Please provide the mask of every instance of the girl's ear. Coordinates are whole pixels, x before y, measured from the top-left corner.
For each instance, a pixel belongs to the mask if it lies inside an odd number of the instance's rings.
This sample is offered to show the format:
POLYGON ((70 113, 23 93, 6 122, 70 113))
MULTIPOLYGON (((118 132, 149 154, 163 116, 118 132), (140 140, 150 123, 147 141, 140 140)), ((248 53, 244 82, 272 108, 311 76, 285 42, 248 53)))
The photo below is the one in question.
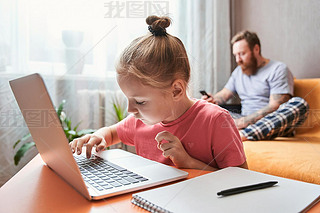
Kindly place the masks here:
POLYGON ((174 100, 178 100, 182 97, 185 92, 185 82, 183 80, 179 79, 175 80, 172 84, 171 88, 172 92, 172 96, 174 100))

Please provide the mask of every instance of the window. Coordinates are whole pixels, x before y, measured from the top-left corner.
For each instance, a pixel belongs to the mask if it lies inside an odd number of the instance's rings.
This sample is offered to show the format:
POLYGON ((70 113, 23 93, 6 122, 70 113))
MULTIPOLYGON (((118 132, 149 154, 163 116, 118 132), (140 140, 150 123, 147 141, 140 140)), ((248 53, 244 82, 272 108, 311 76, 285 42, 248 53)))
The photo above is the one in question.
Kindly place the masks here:
MULTIPOLYGON (((117 86, 114 78, 115 74, 115 61, 121 51, 135 38, 148 33, 147 26, 144 21, 147 14, 167 14, 176 20, 171 14, 175 14, 175 1, 142 1, 78 0, 0 0, 0 100, 0 133, 2 137, 0 148, 5 154, 1 156, 0 186, 24 165, 22 163, 19 168, 13 165, 13 152, 12 147, 15 141, 22 138, 28 131, 24 124, 22 117, 8 83, 12 79, 20 76, 38 72, 42 74, 54 105, 58 106, 64 98, 67 102, 65 109, 73 124, 82 121, 78 129, 96 128, 113 121, 112 115, 106 106, 112 104, 112 95, 116 95, 117 86)), ((29 157, 24 159, 24 164, 35 155, 35 151, 29 157)))
POLYGON ((47 0, 2 0, 0 4, 0 25, 2 33, 0 35, 0 72, 4 73, 17 73, 26 74, 36 72, 48 75, 77 75, 101 77, 114 76, 114 66, 118 56, 123 49, 135 38, 143 35, 147 33, 147 27, 145 21, 145 17, 149 14, 153 14, 160 15, 165 14, 175 19, 171 14, 175 14, 176 1, 121 1, 99 0, 92 1, 86 0, 70 0, 66 1, 62 0, 51 1, 47 0))

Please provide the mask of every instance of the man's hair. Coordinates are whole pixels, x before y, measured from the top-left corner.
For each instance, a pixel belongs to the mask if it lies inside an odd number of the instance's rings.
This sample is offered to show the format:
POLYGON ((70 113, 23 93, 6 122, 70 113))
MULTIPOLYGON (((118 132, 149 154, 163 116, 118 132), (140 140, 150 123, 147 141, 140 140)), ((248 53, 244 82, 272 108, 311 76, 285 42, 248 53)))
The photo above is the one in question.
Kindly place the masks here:
POLYGON ((261 55, 261 46, 260 41, 256 33, 246 30, 244 31, 239 32, 232 38, 231 43, 233 45, 237 42, 244 39, 245 40, 246 40, 248 44, 250 49, 253 50, 254 46, 257 44, 260 48, 259 54, 261 55))

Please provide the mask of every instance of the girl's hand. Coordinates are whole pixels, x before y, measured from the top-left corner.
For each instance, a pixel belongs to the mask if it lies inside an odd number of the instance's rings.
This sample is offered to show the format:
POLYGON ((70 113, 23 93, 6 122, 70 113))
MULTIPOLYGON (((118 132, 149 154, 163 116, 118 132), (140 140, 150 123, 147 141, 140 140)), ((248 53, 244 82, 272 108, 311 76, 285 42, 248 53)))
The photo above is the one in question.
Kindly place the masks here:
POLYGON ((90 158, 91 156, 91 151, 94 145, 95 147, 96 145, 96 150, 97 152, 102 150, 106 148, 107 146, 107 144, 104 138, 104 137, 101 136, 96 134, 88 134, 76 139, 69 143, 70 148, 73 153, 77 152, 78 156, 79 155, 81 154, 83 145, 86 144, 86 154, 87 158, 90 158))
POLYGON ((179 168, 189 168, 188 163, 190 163, 193 159, 185 150, 180 140, 175 136, 169 132, 165 131, 158 133, 155 139, 158 143, 157 146, 162 152, 163 150, 163 156, 167 158, 170 158, 175 165, 179 168), (169 141, 163 144, 163 140, 169 141))

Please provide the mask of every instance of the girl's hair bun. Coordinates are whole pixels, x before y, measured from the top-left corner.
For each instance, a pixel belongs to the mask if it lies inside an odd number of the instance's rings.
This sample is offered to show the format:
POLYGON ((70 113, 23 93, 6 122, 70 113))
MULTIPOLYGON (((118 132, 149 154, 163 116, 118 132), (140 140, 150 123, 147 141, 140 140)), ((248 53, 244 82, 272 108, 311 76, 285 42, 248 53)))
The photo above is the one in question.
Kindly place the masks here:
POLYGON ((149 26, 148 28, 151 33, 155 36, 163 36, 167 34, 166 32, 166 28, 171 25, 171 20, 169 17, 163 16, 165 17, 160 17, 156 16, 152 15, 154 16, 148 16, 146 20, 146 22, 149 26))

